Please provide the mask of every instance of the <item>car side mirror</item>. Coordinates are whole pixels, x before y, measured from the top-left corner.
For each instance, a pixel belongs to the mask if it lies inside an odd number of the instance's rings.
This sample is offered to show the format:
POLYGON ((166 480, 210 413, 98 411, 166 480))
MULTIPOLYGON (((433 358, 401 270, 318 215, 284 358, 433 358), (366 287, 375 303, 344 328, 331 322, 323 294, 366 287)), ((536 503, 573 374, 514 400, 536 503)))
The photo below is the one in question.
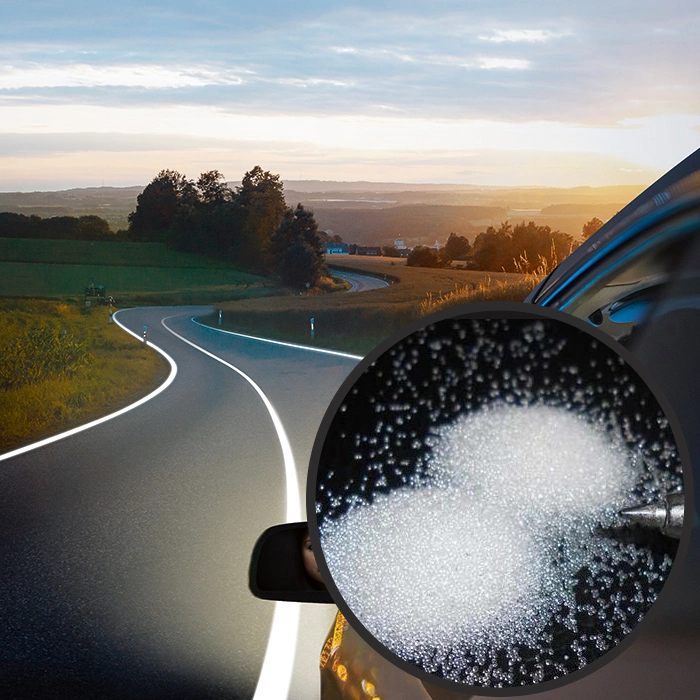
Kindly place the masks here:
POLYGON ((253 595, 261 599, 315 603, 334 603, 324 584, 313 579, 306 571, 302 556, 302 546, 309 527, 305 521, 274 526, 265 530, 256 543, 252 553, 249 571, 249 587, 253 595))

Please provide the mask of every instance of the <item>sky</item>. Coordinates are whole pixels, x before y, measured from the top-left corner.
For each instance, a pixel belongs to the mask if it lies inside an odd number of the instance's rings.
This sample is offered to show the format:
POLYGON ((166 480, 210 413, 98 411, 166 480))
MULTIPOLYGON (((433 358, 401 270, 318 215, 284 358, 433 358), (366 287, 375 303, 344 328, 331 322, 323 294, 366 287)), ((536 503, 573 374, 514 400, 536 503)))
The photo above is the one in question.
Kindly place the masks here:
POLYGON ((591 186, 650 183, 700 146, 700 5, 694 0, 650 2, 460 0, 339 2, 304 0, 121 2, 2 0, 0 7, 0 191, 56 190, 71 187, 145 185, 164 167, 192 176, 216 168, 233 182, 257 164, 288 179, 352 180, 500 185, 591 186))

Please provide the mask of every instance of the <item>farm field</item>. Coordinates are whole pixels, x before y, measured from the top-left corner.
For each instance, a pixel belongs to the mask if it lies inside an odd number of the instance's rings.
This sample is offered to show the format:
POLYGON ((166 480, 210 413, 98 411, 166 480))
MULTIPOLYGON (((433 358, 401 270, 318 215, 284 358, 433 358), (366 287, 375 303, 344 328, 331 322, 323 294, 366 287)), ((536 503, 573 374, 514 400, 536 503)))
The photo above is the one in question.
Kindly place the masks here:
POLYGON ((118 306, 150 304, 214 303, 223 310, 223 329, 363 354, 406 324, 447 304, 495 298, 523 299, 534 282, 522 275, 406 267, 403 259, 330 256, 329 264, 389 279, 393 284, 376 290, 354 293, 291 295, 268 280, 222 266, 202 258, 169 251, 159 244, 111 243, 73 241, 11 241, 14 245, 2 247, 0 266, 0 351, 9 359, 17 340, 37 330, 67 329, 91 360, 70 372, 17 386, 3 386, 0 392, 0 450, 5 450, 85 422, 135 400, 156 384, 165 371, 157 356, 106 321, 108 310, 103 307, 84 308, 83 288, 93 280, 116 298, 118 306), (316 338, 310 339, 309 321, 315 319, 316 338), (20 260, 29 256, 36 261, 20 260))
POLYGON ((141 304, 205 303, 244 296, 279 293, 279 288, 265 278, 239 271, 222 262, 168 250, 163 244, 111 242, 0 239, 0 296, 55 298, 80 297, 91 282, 105 287, 108 295, 115 297, 118 306, 141 304))
MULTIPOLYGON (((363 354, 405 325, 427 314, 453 304, 491 300, 523 300, 536 283, 535 277, 518 274, 406 267, 404 260, 383 257, 369 258, 362 256, 326 256, 330 267, 371 274, 394 281, 390 286, 366 292, 310 296, 305 295, 251 299, 222 303, 223 318, 222 327, 232 331, 363 354), (315 338, 310 337, 310 318, 314 318, 315 338)), ((201 320, 215 325, 214 317, 201 320)))
POLYGON ((0 260, 10 262, 52 263, 88 265, 113 265, 154 267, 231 269, 232 266, 223 261, 215 260, 171 250, 161 243, 143 242, 68 240, 0 238, 0 260))

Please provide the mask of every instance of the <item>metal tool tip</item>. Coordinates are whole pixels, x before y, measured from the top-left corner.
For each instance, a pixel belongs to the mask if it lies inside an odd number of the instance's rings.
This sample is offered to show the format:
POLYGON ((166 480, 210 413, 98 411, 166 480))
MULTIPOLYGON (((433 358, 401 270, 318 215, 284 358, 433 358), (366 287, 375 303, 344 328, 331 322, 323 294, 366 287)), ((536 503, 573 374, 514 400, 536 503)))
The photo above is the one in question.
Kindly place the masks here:
POLYGON ((649 527, 649 526, 662 527, 666 519, 666 508, 661 504, 641 504, 621 510, 619 514, 633 524, 637 524, 649 527))

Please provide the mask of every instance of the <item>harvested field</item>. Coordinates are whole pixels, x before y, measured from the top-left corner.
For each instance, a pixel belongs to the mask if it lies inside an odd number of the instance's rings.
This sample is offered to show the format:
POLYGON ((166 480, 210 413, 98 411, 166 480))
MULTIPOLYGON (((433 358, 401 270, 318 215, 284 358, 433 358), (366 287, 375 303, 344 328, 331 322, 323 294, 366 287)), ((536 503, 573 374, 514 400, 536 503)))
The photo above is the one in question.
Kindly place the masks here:
MULTIPOLYGON (((424 303, 431 298, 436 304, 441 297, 472 290, 487 298, 490 286, 503 297, 503 290, 511 289, 515 301, 524 299, 523 283, 527 276, 511 273, 498 273, 462 270, 448 270, 406 267, 405 261, 391 258, 364 258, 360 256, 328 256, 327 261, 332 267, 369 274, 395 281, 388 287, 364 292, 309 296, 305 295, 249 299, 221 304, 224 329, 363 354, 408 323, 439 308, 424 309, 424 303), (314 318, 315 338, 310 337, 310 318, 314 318)), ((213 317, 203 321, 216 325, 213 317)))

